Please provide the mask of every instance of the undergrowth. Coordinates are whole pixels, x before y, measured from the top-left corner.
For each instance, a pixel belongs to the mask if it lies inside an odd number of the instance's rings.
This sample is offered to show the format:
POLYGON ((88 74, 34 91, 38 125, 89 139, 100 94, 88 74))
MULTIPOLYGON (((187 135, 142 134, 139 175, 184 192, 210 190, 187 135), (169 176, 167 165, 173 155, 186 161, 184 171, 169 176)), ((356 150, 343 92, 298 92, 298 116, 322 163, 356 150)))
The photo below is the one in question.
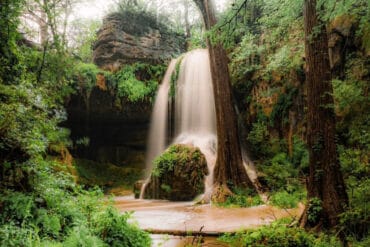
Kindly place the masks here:
POLYGON ((105 190, 105 191, 110 190, 115 188, 132 189, 135 182, 140 179, 143 175, 143 169, 137 168, 121 167, 113 164, 107 163, 96 162, 88 160, 78 159, 74 159, 74 165, 78 174, 78 179, 79 183, 85 185, 89 187, 99 186, 105 190))
POLYGON ((324 234, 325 233, 318 234, 310 233, 301 228, 287 226, 287 223, 289 223, 290 219, 284 219, 274 222, 270 225, 261 227, 256 229, 241 231, 235 234, 224 234, 219 240, 229 245, 227 246, 238 247, 242 246, 255 247, 269 246, 272 247, 340 247, 341 243, 336 237, 324 234))

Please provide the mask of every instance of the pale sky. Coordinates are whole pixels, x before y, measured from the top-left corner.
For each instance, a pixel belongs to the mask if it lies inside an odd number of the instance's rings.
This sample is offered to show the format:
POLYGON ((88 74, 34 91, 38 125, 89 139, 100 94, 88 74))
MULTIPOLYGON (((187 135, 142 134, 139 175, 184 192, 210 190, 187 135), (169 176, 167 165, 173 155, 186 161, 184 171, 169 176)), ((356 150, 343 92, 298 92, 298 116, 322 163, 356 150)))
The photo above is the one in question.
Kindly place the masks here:
POLYGON ((110 0, 86 0, 86 1, 82 3, 77 5, 74 9, 72 18, 75 19, 83 18, 90 19, 102 19, 107 12, 108 12, 112 5, 114 1, 110 0))
MULTIPOLYGON (((111 9, 112 9, 112 5, 114 2, 114 0, 85 0, 84 3, 78 4, 74 9, 73 19, 83 18, 92 19, 102 19, 107 12, 111 9)), ((231 0, 215 0, 218 11, 222 11, 223 10, 227 7, 227 3, 231 3, 231 0)))

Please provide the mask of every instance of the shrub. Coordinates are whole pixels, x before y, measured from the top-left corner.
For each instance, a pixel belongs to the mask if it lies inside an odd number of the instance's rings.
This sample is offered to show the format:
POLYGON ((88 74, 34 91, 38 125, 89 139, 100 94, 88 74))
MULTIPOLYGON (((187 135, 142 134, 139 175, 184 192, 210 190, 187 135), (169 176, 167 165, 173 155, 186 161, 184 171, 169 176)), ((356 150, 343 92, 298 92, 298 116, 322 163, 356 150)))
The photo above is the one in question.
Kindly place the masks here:
POLYGON ((317 235, 306 232, 303 228, 290 227, 286 226, 282 221, 278 221, 269 226, 264 226, 260 228, 256 229, 239 232, 234 235, 228 234, 223 235, 220 239, 221 241, 226 243, 230 246, 237 246, 260 247, 264 246, 279 247, 340 247, 341 245, 338 239, 324 234, 317 235))
POLYGON ((297 207, 299 202, 303 200, 305 197, 305 193, 301 191, 300 191, 289 193, 286 191, 280 191, 271 195, 270 200, 271 204, 275 206, 277 206, 281 208, 293 208, 297 207))
POLYGON ((96 234, 109 246, 118 247, 141 247, 150 246, 151 242, 150 237, 148 233, 142 231, 137 227, 128 223, 128 219, 130 218, 130 213, 120 214, 118 212, 115 208, 109 207, 107 210, 99 214, 96 214, 93 218, 92 223, 95 229, 96 234))
POLYGON ((293 166, 288 157, 286 153, 278 153, 271 159, 263 163, 262 171, 266 175, 265 178, 267 183, 271 190, 276 191, 283 189, 286 189, 290 185, 296 186, 298 183, 297 179, 298 175, 298 171, 293 166))
POLYGON ((132 102, 143 101, 144 99, 154 97, 157 88, 158 82, 150 80, 148 81, 144 81, 138 80, 135 73, 138 68, 132 64, 125 66, 118 72, 114 75, 117 81, 117 87, 118 93, 116 94, 120 97, 125 97, 128 101, 132 102))

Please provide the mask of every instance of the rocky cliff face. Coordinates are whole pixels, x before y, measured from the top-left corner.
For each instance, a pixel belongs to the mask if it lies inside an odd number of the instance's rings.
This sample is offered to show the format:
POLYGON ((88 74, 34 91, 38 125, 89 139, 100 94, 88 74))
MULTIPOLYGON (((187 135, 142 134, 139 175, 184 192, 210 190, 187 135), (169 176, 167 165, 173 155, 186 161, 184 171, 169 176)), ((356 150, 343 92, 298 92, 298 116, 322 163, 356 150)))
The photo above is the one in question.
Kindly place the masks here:
POLYGON ((105 18, 102 26, 98 33, 97 41, 94 46, 93 60, 99 67, 110 70, 116 70, 124 64, 136 62, 159 63, 181 53, 185 50, 185 37, 182 35, 169 30, 165 25, 156 22, 155 18, 147 14, 126 11, 124 12, 111 14, 105 18))
MULTIPOLYGON (((71 97, 67 106, 68 120, 65 124, 71 131, 71 136, 74 143, 89 142, 85 145, 77 145, 72 151, 74 157, 102 163, 111 163, 118 166, 127 167, 143 168, 145 155, 147 132, 149 125, 152 105, 151 100, 144 100, 133 103, 118 94, 117 82, 106 82, 103 73, 96 75, 96 85, 91 89, 85 86, 81 86, 78 94, 71 97)), ((156 22, 154 17, 147 13, 125 11, 108 15, 104 20, 101 28, 97 34, 97 40, 94 45, 93 59, 95 64, 102 69, 117 73, 124 65, 138 62, 156 65, 161 64, 183 52, 185 48, 185 39, 182 35, 172 32, 163 24, 156 22)), ((143 67, 143 71, 135 72, 136 79, 140 81, 153 80, 160 82, 161 78, 151 78, 151 74, 143 67)))
POLYGON ((87 138, 88 138, 88 145, 80 145, 72 151, 74 157, 91 160, 103 163, 111 163, 118 166, 126 167, 143 168, 145 155, 147 132, 149 125, 151 106, 149 103, 137 103, 121 102, 121 106, 117 106, 116 95, 97 86, 92 89, 90 96, 87 98, 80 95, 75 95, 71 98, 67 108, 68 118, 66 125, 71 131, 71 135, 74 143, 78 143, 87 138))

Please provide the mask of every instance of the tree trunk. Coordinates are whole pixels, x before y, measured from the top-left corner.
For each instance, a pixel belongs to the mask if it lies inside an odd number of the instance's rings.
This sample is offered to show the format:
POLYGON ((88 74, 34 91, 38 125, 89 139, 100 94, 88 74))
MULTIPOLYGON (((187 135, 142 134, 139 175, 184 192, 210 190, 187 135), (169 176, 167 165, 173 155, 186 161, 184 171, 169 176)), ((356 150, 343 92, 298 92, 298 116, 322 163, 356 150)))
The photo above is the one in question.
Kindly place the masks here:
POLYGON ((183 1, 184 9, 184 13, 185 29, 185 33, 187 40, 187 44, 189 41, 190 36, 191 38, 191 32, 189 20, 189 4, 187 0, 185 0, 183 1))
POLYGON ((343 212, 348 202, 344 181, 340 169, 336 147, 335 136, 335 116, 333 108, 333 103, 330 66, 328 52, 328 39, 325 25, 320 20, 316 12, 316 0, 305 0, 304 13, 304 17, 306 68, 308 115, 307 117, 308 125, 307 137, 309 150, 309 175, 307 187, 308 193, 308 205, 301 220, 301 225, 308 227, 333 227, 339 223, 338 215, 343 212), (321 203, 321 212, 315 212, 311 206, 314 201, 313 198, 317 198, 316 203, 321 203))
MULTIPOLYGON (((232 96, 231 83, 229 75, 227 54, 220 42, 213 44, 207 38, 207 44, 209 52, 213 85, 216 110, 216 117, 218 144, 217 145, 217 158, 214 170, 214 187, 212 200, 220 202, 224 201, 231 193, 229 187, 253 188, 253 184, 249 178, 243 165, 238 136, 238 128, 235 109, 232 96)), ((209 30, 217 23, 211 0, 193 0, 201 11, 206 29, 209 30)))
POLYGON ((38 20, 38 24, 40 29, 40 42, 42 46, 45 46, 49 38, 48 30, 48 26, 47 22, 48 22, 46 13, 42 10, 41 11, 41 16, 38 20))

